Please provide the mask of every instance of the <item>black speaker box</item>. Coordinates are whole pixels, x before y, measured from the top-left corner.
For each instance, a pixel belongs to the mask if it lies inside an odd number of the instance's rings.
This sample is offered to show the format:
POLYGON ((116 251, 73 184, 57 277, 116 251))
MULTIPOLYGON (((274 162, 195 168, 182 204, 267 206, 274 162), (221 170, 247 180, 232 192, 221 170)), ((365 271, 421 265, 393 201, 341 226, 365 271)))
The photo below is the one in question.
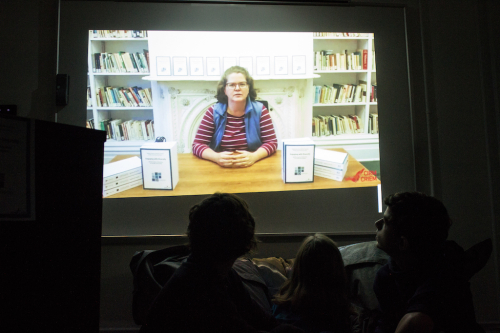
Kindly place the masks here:
POLYGON ((57 74, 56 79, 56 105, 66 105, 68 104, 69 96, 69 76, 66 74, 57 74))

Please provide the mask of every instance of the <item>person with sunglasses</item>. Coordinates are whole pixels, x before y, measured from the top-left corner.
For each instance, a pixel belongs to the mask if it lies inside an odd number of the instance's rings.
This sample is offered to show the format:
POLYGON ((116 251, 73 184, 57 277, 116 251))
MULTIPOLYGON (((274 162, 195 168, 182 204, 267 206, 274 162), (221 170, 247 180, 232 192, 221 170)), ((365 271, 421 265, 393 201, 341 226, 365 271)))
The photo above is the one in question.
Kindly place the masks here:
POLYGON ((193 155, 214 162, 223 167, 248 167, 260 160, 273 154, 277 148, 277 140, 273 124, 268 109, 261 103, 256 101, 257 93, 254 87, 254 81, 245 68, 237 66, 233 66, 226 70, 218 84, 216 97, 218 102, 207 110, 202 119, 192 146, 193 155))

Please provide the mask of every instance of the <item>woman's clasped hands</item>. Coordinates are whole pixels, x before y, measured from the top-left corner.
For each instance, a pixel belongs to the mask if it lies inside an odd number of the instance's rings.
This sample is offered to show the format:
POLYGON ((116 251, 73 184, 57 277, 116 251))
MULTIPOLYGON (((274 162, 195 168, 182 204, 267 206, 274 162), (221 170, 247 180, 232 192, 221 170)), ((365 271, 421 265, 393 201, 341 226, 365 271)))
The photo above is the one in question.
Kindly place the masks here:
POLYGON ((254 164, 258 159, 255 152, 254 153, 246 151, 237 150, 233 152, 222 152, 218 154, 217 164, 223 167, 232 168, 241 168, 248 167, 254 164))

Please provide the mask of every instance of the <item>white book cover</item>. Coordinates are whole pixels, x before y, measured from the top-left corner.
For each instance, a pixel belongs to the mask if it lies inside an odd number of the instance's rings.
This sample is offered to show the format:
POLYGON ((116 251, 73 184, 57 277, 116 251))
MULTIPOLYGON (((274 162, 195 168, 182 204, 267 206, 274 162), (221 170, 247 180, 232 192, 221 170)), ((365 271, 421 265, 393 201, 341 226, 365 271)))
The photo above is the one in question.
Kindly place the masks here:
POLYGON ((144 189, 173 190, 177 184, 179 179, 178 161, 177 154, 177 142, 156 142, 143 145, 140 149, 142 164, 142 170, 144 185, 144 189))
POLYGON ((329 174, 333 176, 342 176, 345 174, 345 170, 340 170, 329 167, 323 166, 316 164, 315 165, 315 167, 314 169, 316 174, 316 170, 325 174, 329 174))
POLYGON ((342 181, 344 177, 342 176, 334 175, 327 173, 325 173, 321 171, 316 170, 317 168, 317 166, 315 166, 315 168, 314 175, 317 176, 321 177, 338 181, 342 181))
POLYGON ((121 178, 114 181, 108 182, 106 182, 103 186, 103 191, 106 191, 112 189, 116 187, 122 186, 134 181, 138 180, 142 180, 142 172, 138 172, 140 173, 136 173, 128 175, 128 177, 121 177, 121 178))
POLYGON ((136 167, 138 168, 133 169, 120 173, 104 178, 103 179, 103 185, 127 178, 132 176, 136 174, 141 174, 142 176, 142 168, 140 167, 136 167))
POLYGON ((314 164, 319 165, 326 166, 341 170, 347 170, 348 155, 349 154, 345 153, 329 150, 318 148, 316 148, 315 155, 315 159, 314 164))
POLYGON ((103 179, 118 174, 123 173, 127 171, 141 167, 141 160, 136 156, 129 158, 115 162, 106 164, 103 167, 103 179))
POLYGON ((345 169, 343 170, 339 170, 328 167, 322 166, 315 164, 314 168, 314 172, 315 176, 318 176, 338 181, 342 181, 343 180, 347 170, 347 164, 345 169))
POLYGON ((103 191, 103 197, 106 197, 117 193, 122 192, 129 189, 142 185, 142 176, 141 179, 136 180, 111 189, 109 190, 103 191))
POLYGON ((289 139, 283 140, 281 145, 282 149, 282 178, 285 183, 291 183, 314 182, 314 163, 315 145, 313 140, 309 138, 299 138, 297 139, 289 139))

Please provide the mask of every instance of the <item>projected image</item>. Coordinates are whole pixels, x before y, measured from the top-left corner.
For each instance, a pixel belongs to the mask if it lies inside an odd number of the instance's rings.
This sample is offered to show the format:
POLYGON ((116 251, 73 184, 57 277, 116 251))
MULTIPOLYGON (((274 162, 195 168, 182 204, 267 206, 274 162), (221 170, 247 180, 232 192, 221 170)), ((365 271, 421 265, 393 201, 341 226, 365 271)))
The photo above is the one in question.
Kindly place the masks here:
POLYGON ((302 32, 245 32, 92 30, 89 35, 89 73, 88 78, 87 127, 106 131, 103 198, 198 195, 210 194, 216 191, 236 193, 368 187, 380 185, 376 64, 374 35, 370 33, 302 32), (145 178, 158 184, 167 183, 166 187, 144 187, 145 178), (144 174, 144 165, 154 166, 154 174, 144 174))

